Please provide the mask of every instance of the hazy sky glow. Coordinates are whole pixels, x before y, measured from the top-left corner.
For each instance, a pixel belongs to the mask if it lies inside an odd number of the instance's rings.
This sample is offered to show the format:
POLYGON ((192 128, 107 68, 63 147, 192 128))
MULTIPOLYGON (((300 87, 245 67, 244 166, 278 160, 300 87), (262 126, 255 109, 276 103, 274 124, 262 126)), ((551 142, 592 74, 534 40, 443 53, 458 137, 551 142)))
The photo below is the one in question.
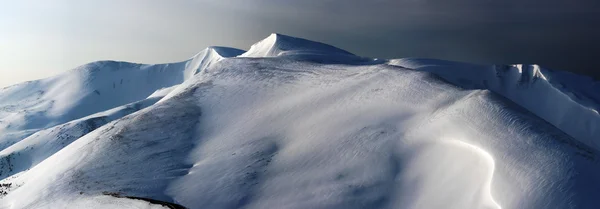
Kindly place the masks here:
POLYGON ((25 1, 4 1, 0 9, 0 87, 22 81, 46 77, 92 61, 108 59, 147 63, 158 63, 184 60, 209 45, 222 45, 246 49, 253 43, 275 32, 326 42, 363 56, 390 58, 395 57, 427 57, 486 63, 538 63, 553 68, 577 71, 598 76, 594 58, 600 53, 600 0, 507 0, 503 1, 481 0, 303 0, 191 0, 175 1, 153 0, 77 0, 25 1))

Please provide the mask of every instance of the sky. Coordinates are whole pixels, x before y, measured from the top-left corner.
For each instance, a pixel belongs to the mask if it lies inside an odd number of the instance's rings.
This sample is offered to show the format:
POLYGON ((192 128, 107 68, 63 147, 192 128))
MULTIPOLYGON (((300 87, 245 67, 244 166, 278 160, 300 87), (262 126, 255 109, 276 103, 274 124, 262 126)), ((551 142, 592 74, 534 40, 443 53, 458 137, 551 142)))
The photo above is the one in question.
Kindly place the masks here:
POLYGON ((90 62, 100 60, 116 60, 143 63, 160 63, 182 61, 209 46, 228 46, 243 49, 275 32, 327 43, 363 56, 383 58, 418 57, 436 58, 479 63, 535 63, 553 69, 567 70, 600 78, 600 67, 596 67, 596 61, 600 55, 600 1, 596 0, 371 0, 128 0, 28 0, 18 1, 0 0, 0 83, 0 87, 24 81, 48 77, 90 62))

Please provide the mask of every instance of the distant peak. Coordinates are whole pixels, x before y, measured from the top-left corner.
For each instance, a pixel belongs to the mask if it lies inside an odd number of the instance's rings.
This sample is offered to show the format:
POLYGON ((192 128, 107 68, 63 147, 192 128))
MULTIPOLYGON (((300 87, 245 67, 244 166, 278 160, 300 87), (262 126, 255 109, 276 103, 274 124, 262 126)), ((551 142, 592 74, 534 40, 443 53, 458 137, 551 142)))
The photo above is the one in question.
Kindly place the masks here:
POLYGON ((275 57, 280 55, 281 53, 293 51, 298 52, 308 52, 320 54, 333 54, 354 55, 351 53, 346 51, 327 44, 322 43, 300 38, 290 36, 277 33, 272 33, 266 38, 258 42, 251 46, 250 50, 240 56, 243 57, 275 57))
POLYGON ((277 39, 277 37, 285 36, 287 36, 282 34, 276 33, 272 33, 265 39, 277 39))
POLYGON ((270 40, 275 42, 279 39, 291 38, 295 38, 290 36, 289 36, 278 33, 271 33, 269 36, 264 39, 263 40, 263 41, 270 40))
POLYGON ((235 57, 240 55, 244 53, 245 51, 243 50, 229 47, 217 46, 211 46, 206 49, 206 50, 216 54, 220 56, 225 58, 230 57, 235 57))
MULTIPOLYGON (((286 35, 279 33, 271 33, 269 36, 262 40, 271 40, 275 42, 280 41, 292 40, 303 41, 316 42, 309 40, 300 38, 287 35, 286 35)), ((317 43, 322 44, 324 43, 315 42, 317 43)))
POLYGON ((203 50, 190 59, 191 60, 186 61, 184 74, 186 79, 203 71, 213 64, 223 59, 238 56, 244 53, 245 51, 239 49, 227 47, 217 46, 211 46, 203 50))

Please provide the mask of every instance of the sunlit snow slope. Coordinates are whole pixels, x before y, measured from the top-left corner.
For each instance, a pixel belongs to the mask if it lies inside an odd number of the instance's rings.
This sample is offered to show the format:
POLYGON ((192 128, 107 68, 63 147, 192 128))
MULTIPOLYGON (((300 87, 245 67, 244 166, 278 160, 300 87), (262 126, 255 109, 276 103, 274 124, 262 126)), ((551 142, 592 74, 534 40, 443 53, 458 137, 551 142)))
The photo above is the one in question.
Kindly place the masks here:
POLYGON ((28 82, 0 89, 0 149, 5 148, 34 133, 37 131, 123 105, 145 99, 157 90, 177 85, 225 56, 236 56, 244 52, 236 49, 220 47, 212 47, 202 51, 189 60, 183 62, 157 65, 146 65, 112 61, 101 61, 88 64, 51 78, 28 82))
POLYGON ((547 70, 535 65, 483 66, 437 60, 417 59, 382 60, 359 57, 329 45, 278 34, 274 34, 252 46, 248 52, 222 47, 210 47, 185 62, 161 65, 143 65, 113 62, 92 63, 56 77, 9 87, 0 91, 0 208, 161 208, 172 207, 201 208, 456 208, 520 209, 525 208, 597 208, 600 203, 600 166, 597 155, 600 144, 599 122, 600 86, 594 80, 564 72, 547 70))

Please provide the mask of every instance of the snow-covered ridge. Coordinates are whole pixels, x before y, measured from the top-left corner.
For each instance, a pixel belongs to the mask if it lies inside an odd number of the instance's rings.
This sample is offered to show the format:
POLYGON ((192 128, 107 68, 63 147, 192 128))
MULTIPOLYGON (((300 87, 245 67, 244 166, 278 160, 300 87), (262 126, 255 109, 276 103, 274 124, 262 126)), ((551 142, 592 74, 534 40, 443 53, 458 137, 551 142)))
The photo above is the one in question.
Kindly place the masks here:
POLYGON ((0 209, 41 208, 162 208, 141 200, 148 199, 177 204, 189 208, 340 208, 461 209, 470 208, 515 209, 537 208, 594 209, 599 205, 600 181, 600 153, 592 138, 598 134, 593 127, 598 105, 598 84, 593 80, 563 72, 547 70, 534 65, 489 66, 428 59, 380 60, 360 57, 326 44, 274 34, 251 47, 250 52, 224 47, 211 47, 182 62, 152 65, 107 61, 91 63, 55 77, 26 83, 0 90, 0 209))
POLYGON ((0 168, 0 179, 10 176, 28 169, 34 166, 81 137, 110 122, 152 105, 161 99, 165 94, 157 95, 141 101, 125 105, 106 111, 98 113, 79 119, 36 132, 36 133, 0 151, 0 161, 10 161, 10 165, 6 166, 3 162, 0 168))
POLYGON ((245 51, 224 47, 209 47, 191 58, 181 62, 162 64, 141 64, 117 61, 99 61, 86 64, 61 74, 49 78, 18 84, 0 89, 0 133, 0 149, 5 148, 38 131, 123 105, 146 99, 158 90, 177 85, 218 61, 228 57, 234 57, 243 53, 245 51))
POLYGON ((600 149, 600 116, 598 112, 600 108, 600 82, 595 81, 591 78, 562 71, 556 71, 545 69, 537 65, 492 65, 488 66, 438 60, 406 58, 402 59, 390 60, 388 64, 433 73, 452 83, 467 89, 488 89, 507 98, 547 121, 571 136, 590 146, 600 149))
MULTIPOLYGON (((590 146, 600 149, 600 117, 598 113, 600 109, 600 83, 588 77, 573 74, 568 72, 548 70, 537 65, 526 65, 522 64, 508 65, 492 65, 488 66, 432 59, 405 58, 388 60, 387 64, 433 73, 458 86, 469 89, 488 89, 509 99, 549 122, 575 138, 590 146), (577 118, 577 120, 567 119, 568 118, 577 118)), ((335 59, 339 62, 340 58, 350 64, 358 57, 353 54, 329 45, 275 33, 251 46, 250 50, 239 57, 263 57, 308 56, 325 57, 329 56, 329 60, 335 59)), ((371 64, 378 64, 382 62, 373 60, 371 64)))
POLYGON ((336 54, 343 55, 353 55, 353 54, 344 50, 325 44, 304 39, 289 36, 275 33, 273 33, 268 37, 251 46, 249 50, 245 53, 239 56, 242 57, 275 57, 281 55, 281 53, 306 53, 326 55, 336 54))
POLYGON ((246 51, 238 49, 226 47, 220 47, 214 46, 206 49, 200 52, 187 61, 185 65, 185 79, 189 78, 199 73, 203 70, 207 68, 211 65, 225 58, 234 57, 240 55, 246 51))

